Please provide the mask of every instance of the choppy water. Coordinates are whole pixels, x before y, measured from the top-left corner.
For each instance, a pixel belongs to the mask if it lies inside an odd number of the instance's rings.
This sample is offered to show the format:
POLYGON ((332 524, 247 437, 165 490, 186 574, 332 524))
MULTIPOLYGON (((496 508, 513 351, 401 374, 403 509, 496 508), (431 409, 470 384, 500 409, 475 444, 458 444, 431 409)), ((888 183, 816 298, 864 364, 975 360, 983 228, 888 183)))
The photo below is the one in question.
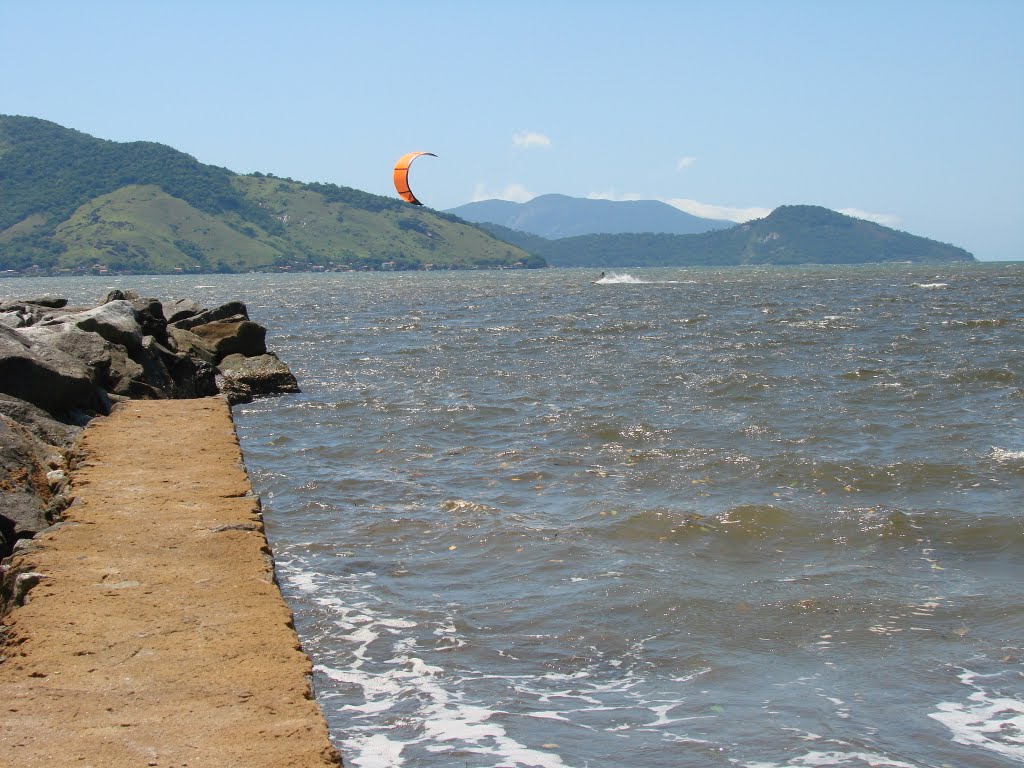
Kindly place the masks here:
MULTIPOLYGON (((314 664, 317 695, 350 768, 453 766, 629 767, 1004 766, 1024 764, 1024 265, 988 265, 747 270, 636 270, 601 281, 583 271, 318 275, 120 279, 121 284, 160 296, 187 295, 211 302, 243 298, 305 391, 236 408, 236 420, 252 482, 262 496, 282 586, 314 664)), ((0 281, 3 294, 23 297, 33 286, 93 301, 111 281, 0 281)))

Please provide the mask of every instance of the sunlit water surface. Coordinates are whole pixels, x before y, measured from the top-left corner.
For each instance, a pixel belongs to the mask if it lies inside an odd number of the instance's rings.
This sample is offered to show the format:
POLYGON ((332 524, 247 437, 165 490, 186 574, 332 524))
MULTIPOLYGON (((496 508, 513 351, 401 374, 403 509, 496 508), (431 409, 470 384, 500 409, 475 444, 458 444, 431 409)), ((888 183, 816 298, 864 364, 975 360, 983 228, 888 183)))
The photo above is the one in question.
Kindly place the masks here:
POLYGON ((281 584, 315 668, 315 686, 332 733, 351 768, 420 767, 745 766, 991 767, 1024 764, 1024 266, 989 266, 629 271, 600 280, 584 271, 224 276, 1 281, 2 296, 19 297, 42 291, 94 302, 113 284, 164 298, 190 296, 211 304, 241 298, 300 381, 304 393, 235 407, 236 421, 252 482, 262 497, 281 584))

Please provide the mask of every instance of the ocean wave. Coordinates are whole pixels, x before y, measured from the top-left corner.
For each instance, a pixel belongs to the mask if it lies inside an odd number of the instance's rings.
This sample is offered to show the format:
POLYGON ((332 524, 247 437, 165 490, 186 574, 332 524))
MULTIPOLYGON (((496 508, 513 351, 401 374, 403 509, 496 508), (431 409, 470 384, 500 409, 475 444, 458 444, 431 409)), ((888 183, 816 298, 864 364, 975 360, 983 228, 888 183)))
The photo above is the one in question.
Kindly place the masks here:
MULTIPOLYGON (((1016 747, 1020 693, 1019 662, 996 662, 1019 635, 1024 529, 1019 507, 1024 451, 1015 432, 1021 399, 1019 268, 1000 286, 988 266, 935 271, 933 267, 699 271, 701 286, 590 285, 597 272, 343 276, 333 286, 292 276, 260 276, 252 313, 267 318, 281 354, 301 375, 302 396, 239 406, 238 426, 255 487, 262 495, 282 585, 306 650, 316 663, 315 688, 336 740, 353 766, 632 765, 896 766, 1017 764, 981 739, 1016 747), (974 669, 970 687, 948 670, 974 669)), ((640 283, 672 273, 633 270, 640 283)))
POLYGON ((950 730, 956 743, 985 750, 1012 759, 1017 762, 1024 762, 1024 700, 1002 692, 999 687, 1001 683, 1006 684, 1011 676, 1017 676, 1016 671, 984 674, 965 669, 958 675, 962 684, 971 689, 965 700, 939 702, 936 711, 928 715, 950 730))
POLYGON ((989 455, 993 460, 1001 464, 1008 464, 1024 462, 1024 451, 1011 451, 993 446, 989 455))
POLYGON ((984 318, 960 320, 953 320, 943 321, 943 326, 949 329, 1004 328, 1016 325, 1020 322, 1013 318, 1001 317, 999 318, 984 318))
POLYGON ((952 509, 909 511, 880 507, 841 509, 814 518, 773 505, 746 504, 731 507, 717 514, 703 515, 695 512, 662 508, 623 514, 616 510, 602 510, 598 519, 606 522, 595 527, 591 521, 589 530, 596 535, 618 540, 679 543, 688 541, 757 542, 785 542, 789 548, 799 547, 806 551, 808 547, 854 547, 890 541, 930 542, 943 548, 966 552, 1024 552, 1024 519, 980 518, 975 514, 952 509))
POLYGON ((1020 378, 1016 372, 1006 367, 985 367, 983 368, 961 368, 945 374, 947 378, 958 384, 965 383, 998 384, 1013 384, 1020 378))
POLYGON ((629 274, 619 274, 614 273, 604 276, 595 281, 595 284, 605 285, 622 284, 643 284, 648 282, 637 278, 629 274))
POLYGON ((880 752, 840 748, 825 750, 807 750, 804 754, 784 760, 783 762, 743 761, 739 763, 744 768, 824 768, 830 766, 849 768, 920 768, 919 765, 888 757, 880 752))

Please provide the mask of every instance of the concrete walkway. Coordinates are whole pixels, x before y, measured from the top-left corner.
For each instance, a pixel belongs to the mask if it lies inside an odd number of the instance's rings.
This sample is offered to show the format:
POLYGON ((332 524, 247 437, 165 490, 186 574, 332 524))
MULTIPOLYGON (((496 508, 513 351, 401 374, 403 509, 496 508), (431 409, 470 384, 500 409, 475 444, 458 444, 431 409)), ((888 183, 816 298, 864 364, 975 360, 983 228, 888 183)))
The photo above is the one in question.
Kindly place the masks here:
POLYGON ((257 500, 253 498, 227 404, 220 398, 196 400, 125 402, 109 417, 93 421, 80 439, 81 462, 71 477, 75 499, 64 524, 37 537, 38 544, 15 556, 44 577, 29 594, 29 602, 1 620, 10 628, 0 664, 0 766, 33 766, 286 767, 340 765, 309 684, 310 662, 300 648, 288 610, 275 583, 257 500))

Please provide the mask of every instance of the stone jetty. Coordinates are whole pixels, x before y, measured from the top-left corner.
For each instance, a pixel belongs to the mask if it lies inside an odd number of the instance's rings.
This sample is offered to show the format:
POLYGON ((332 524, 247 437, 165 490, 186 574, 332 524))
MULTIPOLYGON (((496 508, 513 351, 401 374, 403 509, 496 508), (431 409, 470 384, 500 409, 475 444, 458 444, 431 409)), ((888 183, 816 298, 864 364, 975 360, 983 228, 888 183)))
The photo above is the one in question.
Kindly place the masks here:
POLYGON ((215 309, 114 293, 96 307, 71 309, 60 299, 0 303, 0 534, 4 557, 0 569, 0 766, 328 766, 341 764, 311 690, 310 671, 276 581, 258 500, 251 491, 230 414, 230 405, 259 395, 298 389, 293 375, 265 346, 265 333, 236 301, 215 309))
MULTIPOLYGON (((112 291, 95 307, 70 308, 64 298, 41 297, 23 301, 0 301, 0 559, 9 555, 19 540, 29 538, 58 519, 68 501, 66 486, 72 447, 83 426, 94 416, 108 414, 115 403, 133 399, 185 399, 223 394, 231 404, 249 401, 255 396, 298 391, 297 381, 285 363, 266 347, 266 328, 250 320, 245 304, 235 301, 209 309, 190 299, 162 301, 130 292, 112 291)), ((0 592, 0 601, 11 599, 0 592)))

